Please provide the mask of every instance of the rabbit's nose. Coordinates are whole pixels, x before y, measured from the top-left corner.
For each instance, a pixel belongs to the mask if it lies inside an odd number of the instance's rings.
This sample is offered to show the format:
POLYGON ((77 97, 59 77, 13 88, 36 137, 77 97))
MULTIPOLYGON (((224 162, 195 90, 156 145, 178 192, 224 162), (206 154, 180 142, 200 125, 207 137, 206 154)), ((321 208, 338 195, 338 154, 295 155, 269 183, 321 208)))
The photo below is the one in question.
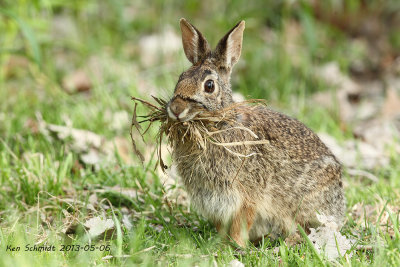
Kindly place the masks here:
POLYGON ((176 119, 181 119, 183 118, 185 113, 187 113, 186 111, 188 107, 187 108, 187 103, 183 100, 179 98, 175 98, 170 104, 167 110, 175 116, 171 116, 171 114, 169 114, 171 118, 176 119))

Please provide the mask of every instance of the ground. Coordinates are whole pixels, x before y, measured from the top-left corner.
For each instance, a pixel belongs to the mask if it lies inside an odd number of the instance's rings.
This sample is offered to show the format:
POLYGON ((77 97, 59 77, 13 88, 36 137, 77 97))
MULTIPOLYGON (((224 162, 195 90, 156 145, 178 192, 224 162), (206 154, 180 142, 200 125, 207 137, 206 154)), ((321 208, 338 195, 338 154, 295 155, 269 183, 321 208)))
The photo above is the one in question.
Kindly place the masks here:
MULTIPOLYGON (((145 1, 43 1, 5 0, 0 7, 0 174, 0 266, 87 265, 223 266, 243 263, 247 266, 290 265, 343 265, 347 266, 384 265, 398 266, 400 262, 399 208, 400 180, 399 118, 400 110, 400 62, 399 1, 327 1, 324 5, 314 1, 234 1, 228 4, 221 1, 156 1, 152 3, 145 1), (345 255, 334 259, 316 250, 309 237, 301 236, 298 244, 289 240, 266 240, 258 247, 251 246, 241 251, 221 242, 214 227, 191 208, 172 167, 165 176, 156 166, 157 154, 155 149, 157 124, 146 134, 146 143, 140 143, 138 148, 144 152, 145 161, 142 165, 131 147, 129 131, 134 108, 131 95, 151 100, 150 95, 166 98, 170 96, 180 73, 189 66, 181 46, 179 23, 180 17, 185 17, 200 29, 213 45, 242 18, 246 21, 242 56, 233 73, 232 80, 234 90, 240 98, 264 98, 272 108, 296 117, 320 135, 344 165, 344 184, 347 201, 346 223, 340 232, 346 240, 353 240, 353 245, 345 255)), ((172 166, 167 150, 163 145, 163 157, 167 165, 172 166)), ((139 105, 137 114, 145 114, 146 110, 139 105)))

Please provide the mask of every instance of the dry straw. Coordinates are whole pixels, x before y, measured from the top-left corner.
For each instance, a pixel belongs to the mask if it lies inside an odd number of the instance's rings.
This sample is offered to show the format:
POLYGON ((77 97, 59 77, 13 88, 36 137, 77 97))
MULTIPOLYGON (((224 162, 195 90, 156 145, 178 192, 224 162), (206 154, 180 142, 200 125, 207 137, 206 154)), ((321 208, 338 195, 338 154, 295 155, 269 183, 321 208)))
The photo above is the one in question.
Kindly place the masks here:
POLYGON ((133 129, 137 130, 144 142, 144 136, 155 121, 161 123, 157 136, 157 145, 158 163, 164 172, 167 167, 162 160, 161 153, 161 145, 164 135, 167 137, 169 144, 173 147, 178 142, 192 142, 198 145, 201 149, 206 150, 208 145, 212 145, 221 146, 230 153, 241 158, 247 158, 258 154, 254 152, 246 154, 244 149, 235 151, 230 148, 235 147, 242 147, 256 145, 268 144, 270 141, 260 139, 252 130, 238 122, 236 118, 241 109, 248 111, 255 109, 262 105, 265 105, 265 100, 249 100, 233 104, 225 108, 215 111, 203 111, 190 121, 183 122, 170 120, 166 109, 168 102, 162 99, 152 96, 156 103, 156 105, 142 99, 132 97, 134 104, 134 110, 132 118, 130 133, 134 152, 140 159, 143 163, 144 159, 142 154, 137 148, 134 136, 133 129), (247 140, 242 138, 238 138, 234 141, 231 140, 225 141, 223 137, 231 130, 246 133, 240 136, 249 136, 252 140, 247 140), (139 102, 150 110, 149 114, 142 116, 137 116, 137 106, 139 102), (150 122, 144 131, 140 125, 145 122, 150 122))

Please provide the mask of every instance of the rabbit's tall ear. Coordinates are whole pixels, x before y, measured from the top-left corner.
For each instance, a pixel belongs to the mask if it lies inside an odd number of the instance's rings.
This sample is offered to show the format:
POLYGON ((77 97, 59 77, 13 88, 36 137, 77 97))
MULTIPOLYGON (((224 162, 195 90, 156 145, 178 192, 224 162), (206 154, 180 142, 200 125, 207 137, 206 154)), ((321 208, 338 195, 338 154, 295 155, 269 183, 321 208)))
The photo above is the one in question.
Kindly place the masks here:
POLYGON ((222 65, 229 69, 231 69, 238 61, 240 57, 241 53, 243 36, 243 32, 245 28, 245 21, 240 21, 237 25, 232 28, 219 42, 215 50, 215 56, 219 61, 222 65))
POLYGON ((198 30, 184 18, 180 18, 180 26, 182 34, 182 41, 185 54, 188 59, 193 65, 195 64, 210 51, 209 45, 207 41, 204 37, 199 30, 198 30))

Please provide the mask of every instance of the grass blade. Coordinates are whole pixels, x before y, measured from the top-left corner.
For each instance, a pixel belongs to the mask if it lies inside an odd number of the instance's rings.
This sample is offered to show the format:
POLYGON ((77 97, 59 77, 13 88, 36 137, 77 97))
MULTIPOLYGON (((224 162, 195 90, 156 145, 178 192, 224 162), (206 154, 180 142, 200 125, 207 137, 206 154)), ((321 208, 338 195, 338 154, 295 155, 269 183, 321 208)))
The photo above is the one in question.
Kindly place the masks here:
POLYGON ((15 14, 9 10, 3 9, 0 8, 0 13, 12 19, 16 22, 20 29, 23 35, 29 44, 30 47, 32 51, 32 57, 35 63, 41 68, 42 62, 41 57, 41 53, 40 48, 35 35, 33 31, 27 23, 15 14))
POLYGON ((310 240, 302 227, 298 224, 298 229, 303 238, 309 246, 311 249, 314 255, 318 260, 321 264, 323 266, 325 266, 324 262, 323 262, 321 257, 319 253, 316 249, 313 244, 310 240))

